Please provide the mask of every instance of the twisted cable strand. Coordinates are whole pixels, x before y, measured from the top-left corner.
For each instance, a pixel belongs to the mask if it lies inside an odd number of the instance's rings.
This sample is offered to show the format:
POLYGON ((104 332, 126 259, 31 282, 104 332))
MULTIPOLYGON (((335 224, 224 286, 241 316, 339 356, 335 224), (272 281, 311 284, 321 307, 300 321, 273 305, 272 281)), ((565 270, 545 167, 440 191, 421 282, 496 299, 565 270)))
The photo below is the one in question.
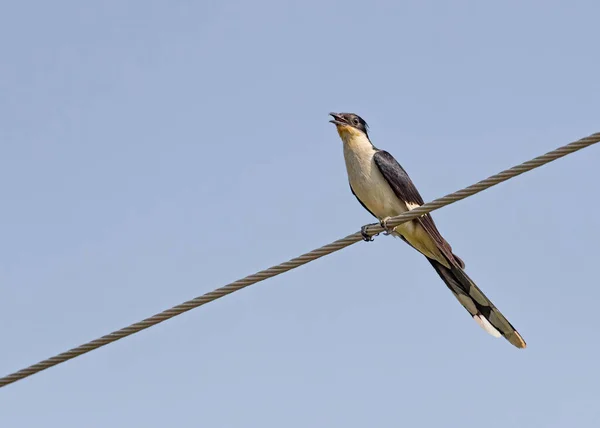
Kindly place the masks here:
MULTIPOLYGON (((253 274, 159 313, 131 325, 49 358, 1 378, 0 379, 0 388, 86 353, 136 333, 181 314, 256 283, 296 268, 324 256, 340 250, 363 239, 360 231, 341 239, 292 259, 288 261, 253 274)), ((473 195, 502 182, 596 143, 600 141, 600 132, 576 141, 492 176, 468 187, 440 198, 390 219, 387 223, 388 227, 393 227, 445 206, 473 195)), ((383 228, 379 225, 371 225, 365 230, 370 236, 382 232, 383 228)))

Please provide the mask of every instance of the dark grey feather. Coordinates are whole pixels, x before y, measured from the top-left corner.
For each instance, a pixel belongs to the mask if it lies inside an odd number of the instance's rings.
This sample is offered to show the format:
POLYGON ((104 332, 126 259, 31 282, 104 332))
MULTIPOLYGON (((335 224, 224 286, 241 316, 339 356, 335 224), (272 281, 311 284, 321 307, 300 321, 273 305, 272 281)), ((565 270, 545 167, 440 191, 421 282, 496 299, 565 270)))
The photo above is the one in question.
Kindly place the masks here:
POLYGON ((523 338, 506 318, 485 295, 460 267, 452 266, 450 270, 437 261, 429 258, 427 258, 442 279, 450 290, 470 314, 472 316, 482 315, 496 330, 512 344, 519 348, 525 348, 526 344, 523 338), (459 296, 468 299, 469 304, 465 305, 459 296))
MULTIPOLYGON (((423 205, 424 201, 407 173, 391 154, 382 150, 378 150, 373 157, 374 161, 380 171, 398 198, 411 204, 423 205)), ((430 214, 426 214, 418 218, 418 220, 437 245, 440 250, 450 262, 454 261, 459 266, 464 269, 464 262, 458 257, 453 254, 451 246, 442 236, 438 230, 430 214)))

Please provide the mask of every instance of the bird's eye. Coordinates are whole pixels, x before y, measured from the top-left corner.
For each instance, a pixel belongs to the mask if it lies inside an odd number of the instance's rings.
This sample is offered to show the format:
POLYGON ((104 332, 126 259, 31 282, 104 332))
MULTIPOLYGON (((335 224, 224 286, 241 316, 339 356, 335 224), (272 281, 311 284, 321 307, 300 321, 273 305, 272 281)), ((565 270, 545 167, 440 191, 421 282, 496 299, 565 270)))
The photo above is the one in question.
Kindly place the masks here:
POLYGON ((355 125, 359 125, 359 121, 358 118, 354 117, 356 118, 353 118, 353 122, 355 125))

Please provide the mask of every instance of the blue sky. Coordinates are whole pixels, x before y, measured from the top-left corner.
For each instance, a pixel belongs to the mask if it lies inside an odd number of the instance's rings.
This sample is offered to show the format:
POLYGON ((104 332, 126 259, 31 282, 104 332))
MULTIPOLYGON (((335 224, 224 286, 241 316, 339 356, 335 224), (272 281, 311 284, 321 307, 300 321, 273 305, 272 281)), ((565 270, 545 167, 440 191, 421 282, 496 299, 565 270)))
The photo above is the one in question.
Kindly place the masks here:
MULTIPOLYGON (((411 175, 426 201, 449 193, 513 165, 600 130, 597 1, 475 2, 311 1, 23 2, 0 5, 0 351, 0 374, 7 374, 264 268, 354 232, 372 220, 349 192, 340 141, 326 114, 331 111, 356 111, 370 123, 373 143, 391 152, 411 175)), ((0 390, 0 427, 122 427, 205 426, 209 427, 410 426, 503 427, 507 426, 594 427, 600 423, 597 315, 600 226, 596 197, 600 180, 600 147, 592 147, 434 213, 438 227, 467 265, 467 271, 524 336, 530 346, 523 352, 482 332, 458 304, 424 258, 397 239, 379 236, 374 243, 361 243, 0 390)))

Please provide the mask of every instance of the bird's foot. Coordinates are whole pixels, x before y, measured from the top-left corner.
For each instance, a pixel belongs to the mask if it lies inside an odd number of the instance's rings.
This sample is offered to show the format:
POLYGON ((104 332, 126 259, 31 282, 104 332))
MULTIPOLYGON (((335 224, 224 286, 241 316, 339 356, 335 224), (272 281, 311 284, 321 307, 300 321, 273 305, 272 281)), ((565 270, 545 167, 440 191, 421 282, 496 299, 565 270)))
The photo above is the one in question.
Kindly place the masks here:
POLYGON ((369 242, 373 241, 374 236, 380 235, 379 234, 379 233, 372 235, 370 235, 367 231, 368 227, 373 226, 378 224, 376 223, 372 223, 374 224, 369 224, 361 227, 361 234, 364 241, 369 242))
POLYGON ((387 223, 390 219, 392 217, 386 217, 381 220, 380 221, 380 226, 384 229, 384 233, 385 235, 389 235, 392 234, 393 230, 393 228, 388 226, 387 223))

